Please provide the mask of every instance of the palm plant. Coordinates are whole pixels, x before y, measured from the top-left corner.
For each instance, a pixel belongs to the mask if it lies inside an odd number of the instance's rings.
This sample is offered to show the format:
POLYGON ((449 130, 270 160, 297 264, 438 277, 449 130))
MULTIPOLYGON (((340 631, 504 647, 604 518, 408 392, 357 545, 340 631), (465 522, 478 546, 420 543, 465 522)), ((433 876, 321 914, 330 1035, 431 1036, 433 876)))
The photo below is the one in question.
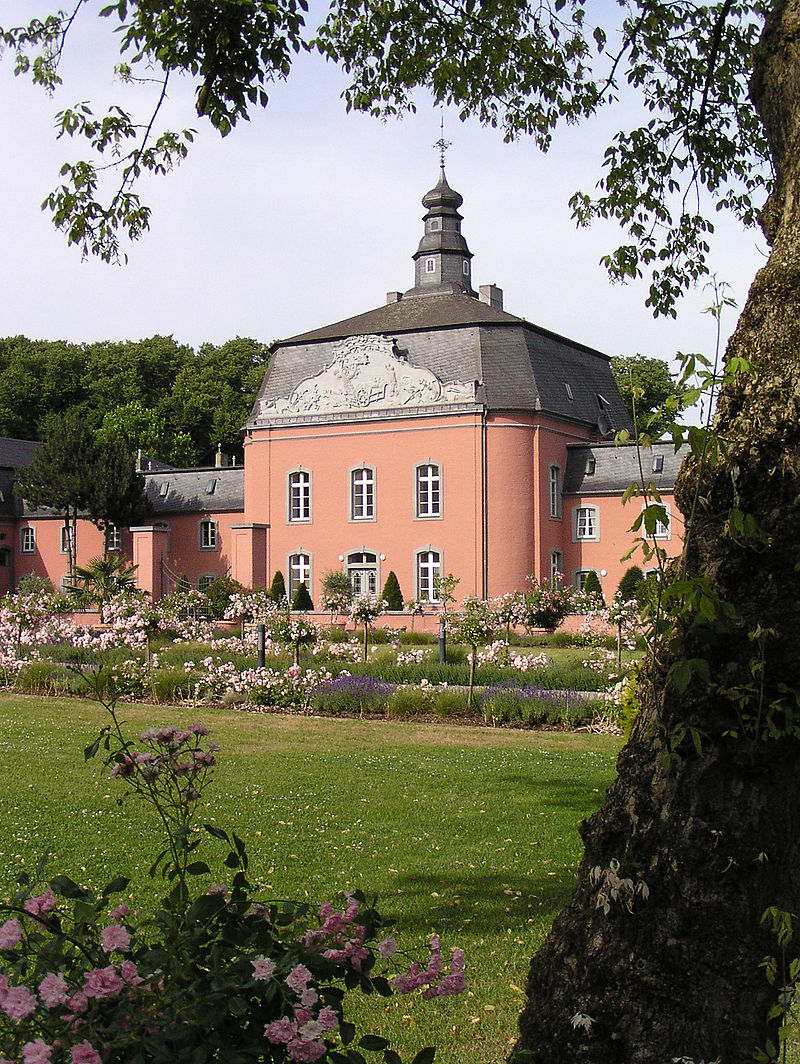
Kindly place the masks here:
POLYGON ((121 592, 133 590, 135 586, 135 574, 138 566, 129 564, 127 560, 117 555, 93 558, 85 567, 76 567, 73 574, 74 582, 71 591, 84 605, 95 605, 99 607, 121 592))

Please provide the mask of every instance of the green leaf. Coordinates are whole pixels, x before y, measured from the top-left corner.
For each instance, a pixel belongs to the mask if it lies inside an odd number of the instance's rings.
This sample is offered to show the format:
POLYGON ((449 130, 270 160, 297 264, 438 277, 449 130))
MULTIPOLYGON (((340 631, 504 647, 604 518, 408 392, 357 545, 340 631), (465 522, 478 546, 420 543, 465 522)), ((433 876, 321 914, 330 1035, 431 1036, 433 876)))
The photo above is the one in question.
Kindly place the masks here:
POLYGON ((361 1038, 358 1044, 359 1048, 371 1051, 378 1051, 386 1049, 390 1044, 388 1039, 375 1035, 367 1034, 361 1038))
POLYGON ((86 900, 92 897, 90 893, 81 887, 70 878, 64 875, 59 875, 50 880, 49 885, 55 893, 65 898, 73 900, 77 899, 86 900))
POLYGON ((426 1047, 419 1052, 413 1059, 412 1064, 432 1064, 435 1057, 435 1047, 426 1047))
POLYGON ((118 877, 112 881, 103 889, 102 894, 103 897, 107 897, 112 894, 121 892, 126 889, 130 882, 130 879, 123 877, 118 877))

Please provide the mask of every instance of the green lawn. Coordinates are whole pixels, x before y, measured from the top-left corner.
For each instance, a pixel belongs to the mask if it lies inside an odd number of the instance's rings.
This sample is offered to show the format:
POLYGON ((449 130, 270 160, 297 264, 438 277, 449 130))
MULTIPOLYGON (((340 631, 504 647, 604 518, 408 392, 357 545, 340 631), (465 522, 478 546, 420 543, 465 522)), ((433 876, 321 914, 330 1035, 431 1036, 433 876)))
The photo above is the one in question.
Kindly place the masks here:
MULTIPOLYGON (((420 953, 429 933, 440 932, 444 949, 457 945, 466 949, 470 991, 458 998, 428 1003, 409 997, 359 1004, 357 1019, 364 1027, 391 1038, 405 1059, 424 1044, 438 1044, 437 1064, 494 1064, 504 1060, 514 1039, 528 961, 569 892, 580 851, 577 824, 599 804, 613 774, 620 738, 582 733, 511 731, 387 722, 247 714, 221 710, 126 706, 121 713, 136 731, 152 723, 205 721, 222 748, 217 778, 208 794, 207 818, 244 836, 250 849, 252 878, 271 896, 327 900, 349 886, 380 894, 380 910, 395 920, 399 943, 420 953)), ((120 873, 132 877, 131 893, 139 905, 159 889, 145 873, 161 842, 144 810, 133 803, 117 804, 120 785, 108 780, 99 760, 84 766, 82 750, 102 722, 102 710, 87 702, 2 694, 0 704, 0 889, 6 894, 20 867, 32 871, 43 852, 52 854, 51 867, 96 888, 120 873)), ((213 842, 209 841, 202 855, 214 866, 213 842)))

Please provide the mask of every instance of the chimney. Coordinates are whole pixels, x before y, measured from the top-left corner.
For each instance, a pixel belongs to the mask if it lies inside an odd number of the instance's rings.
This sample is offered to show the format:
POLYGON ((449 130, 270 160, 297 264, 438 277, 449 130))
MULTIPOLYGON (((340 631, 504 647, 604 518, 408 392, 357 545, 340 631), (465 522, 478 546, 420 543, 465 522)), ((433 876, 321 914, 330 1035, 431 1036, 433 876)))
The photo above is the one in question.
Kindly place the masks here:
POLYGON ((479 300, 497 309, 503 310, 503 290, 493 284, 488 285, 481 285, 479 289, 479 300))
POLYGON ((221 443, 218 443, 217 451, 215 457, 215 468, 224 468, 229 466, 229 457, 221 451, 221 443))
POLYGON ((399 302, 402 298, 402 293, 398 291, 390 291, 386 293, 386 305, 391 304, 399 302))
POLYGON ((143 471, 142 455, 142 451, 140 447, 137 451, 135 466, 135 470, 139 473, 143 471))

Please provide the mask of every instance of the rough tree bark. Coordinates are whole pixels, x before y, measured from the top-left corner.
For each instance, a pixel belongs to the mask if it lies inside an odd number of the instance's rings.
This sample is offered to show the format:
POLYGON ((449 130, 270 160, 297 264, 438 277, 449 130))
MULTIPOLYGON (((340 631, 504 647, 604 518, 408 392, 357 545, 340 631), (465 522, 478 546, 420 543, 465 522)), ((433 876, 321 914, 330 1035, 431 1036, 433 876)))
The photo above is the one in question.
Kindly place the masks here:
POLYGON ((773 251, 757 276, 726 355, 749 359, 754 368, 726 386, 719 405, 717 427, 730 450, 711 470, 689 462, 682 471, 676 495, 685 514, 699 484, 699 507, 686 549, 687 574, 709 576, 718 595, 737 609, 734 622, 705 624, 696 616, 676 617, 673 640, 657 652, 649 670, 655 681, 642 691, 643 709, 602 809, 580 827, 586 849, 574 895, 531 965, 520 1038, 511 1059, 519 1064, 665 1064, 673 1059, 743 1064, 776 1033, 766 1014, 777 996, 759 965, 765 955, 779 955, 778 944, 760 920, 768 906, 800 912, 800 742, 790 734, 764 740, 745 735, 734 740, 725 732, 741 729, 727 688, 749 688, 747 712, 769 718, 779 731, 800 718, 800 579, 798 575, 800 511, 800 0, 774 0, 754 61, 750 94, 767 131, 775 169, 773 189, 763 213, 763 226, 773 251), (592 878, 592 868, 608 869, 619 862, 618 876, 647 884, 649 897, 636 893, 629 908, 611 898, 608 912, 597 904, 602 883, 592 878), (670 661, 678 658, 705 658, 710 664, 711 686, 695 679, 681 695, 663 682, 670 661), (679 763, 664 767, 670 737, 681 724, 706 733, 699 757, 690 741, 682 743, 679 763), (732 532, 729 521, 733 509, 754 515, 767 539, 747 539, 732 532), (763 699, 749 664, 763 648, 763 699), (589 1027, 571 1023, 576 1014, 593 1018, 589 1027), (788 714, 773 707, 783 697, 788 714))

